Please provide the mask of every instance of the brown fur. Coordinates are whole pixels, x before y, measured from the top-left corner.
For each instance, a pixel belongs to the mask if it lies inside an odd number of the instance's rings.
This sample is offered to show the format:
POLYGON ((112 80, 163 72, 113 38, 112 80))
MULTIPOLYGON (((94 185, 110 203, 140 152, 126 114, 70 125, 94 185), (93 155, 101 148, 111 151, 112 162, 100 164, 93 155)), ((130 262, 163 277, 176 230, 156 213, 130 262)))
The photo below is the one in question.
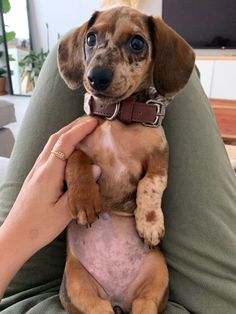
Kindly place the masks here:
POLYGON ((153 59, 155 60, 154 65, 154 84, 160 93, 160 94, 169 96, 174 95, 181 89, 185 86, 189 78, 193 68, 194 59, 194 55, 192 49, 187 43, 183 41, 181 37, 163 22, 160 18, 149 17, 149 25, 154 45, 154 55, 153 59))
POLYGON ((77 150, 72 154, 71 158, 69 158, 66 170, 66 181, 69 188, 69 195, 68 197, 69 205, 71 209, 73 218, 76 219, 79 214, 79 220, 81 224, 91 223, 95 221, 96 217, 100 212, 102 206, 100 198, 99 189, 97 184, 94 180, 92 172, 92 162, 90 158, 83 152, 81 150, 77 150), (74 178, 80 178, 80 184, 74 184, 74 178), (77 167, 73 166, 77 163, 77 167), (91 194, 94 197, 90 197, 91 194))
MULTIPOLYGON (((78 88, 82 82, 88 93, 93 94, 97 102, 101 102, 105 106, 129 97, 139 101, 146 101, 148 97, 148 89, 153 83, 160 94, 168 96, 174 95, 186 85, 194 65, 194 53, 188 44, 162 21, 158 18, 149 17, 135 10, 125 7, 120 7, 109 10, 95 13, 90 20, 74 31, 60 42, 58 56, 59 70, 67 85, 73 89, 78 88), (95 67, 107 67, 113 71, 112 83, 104 91, 97 93, 91 86, 88 79, 88 72, 95 67), (144 49, 138 53, 132 53, 129 43, 131 38, 137 34, 142 36, 145 41, 144 49), (89 47, 86 43, 86 35, 91 32, 96 33, 97 39, 96 47, 89 47)), ((126 125, 116 120, 111 122, 99 119, 99 125, 95 131, 81 143, 79 149, 69 158, 66 170, 66 179, 68 186, 69 202, 73 216, 82 224, 92 223, 100 211, 118 210, 135 214, 137 231, 148 245, 157 245, 164 234, 164 221, 161 205, 162 194, 167 185, 168 147, 163 129, 159 127, 155 129, 144 127, 140 124, 126 125), (92 178, 92 163, 99 165, 103 170, 97 184, 92 178)), ((61 290, 61 297, 64 307, 71 313, 102 314, 114 313, 109 303, 101 298, 100 288, 68 248, 68 254, 64 278, 61 290)), ((163 256, 159 250, 150 250, 147 266, 140 270, 140 274, 131 285, 129 292, 129 297, 132 302, 132 314, 138 314, 148 313, 153 314, 163 311, 167 302, 168 273, 163 256)))
POLYGON ((149 222, 155 222, 157 218, 156 215, 155 211, 151 211, 147 213, 146 216, 146 221, 149 222))
POLYGON ((61 291, 61 301, 64 306, 70 314, 88 314, 87 309, 90 308, 90 314, 110 314, 114 313, 111 306, 109 302, 101 299, 99 295, 100 290, 95 280, 90 276, 82 265, 73 255, 69 250, 68 255, 61 291), (76 302, 78 294, 80 296, 79 300, 82 300, 77 304, 76 302), (80 280, 77 279, 80 278, 80 280), (70 301, 73 300, 73 302, 70 301))

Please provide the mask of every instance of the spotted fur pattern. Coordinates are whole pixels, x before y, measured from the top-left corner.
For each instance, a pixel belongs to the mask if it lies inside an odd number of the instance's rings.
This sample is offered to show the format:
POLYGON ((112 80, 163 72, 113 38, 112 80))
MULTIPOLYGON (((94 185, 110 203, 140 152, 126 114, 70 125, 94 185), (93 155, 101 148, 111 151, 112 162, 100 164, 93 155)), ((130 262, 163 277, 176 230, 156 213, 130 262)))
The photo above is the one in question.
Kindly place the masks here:
MULTIPOLYGON (((159 18, 147 16, 136 10, 128 7, 117 7, 112 9, 94 13, 90 20, 64 38, 59 45, 58 60, 60 74, 71 89, 77 89, 83 84, 88 93, 93 95, 95 100, 105 106, 129 98, 144 102, 149 99, 149 89, 152 84, 162 96, 171 97, 184 87, 190 77, 194 64, 194 53, 188 44, 159 18), (95 67, 109 68, 113 75, 112 81, 106 89, 98 92, 90 84, 88 74, 95 67), (144 45, 139 52, 132 50, 131 43, 132 38, 137 35, 143 37, 144 45), (90 46, 87 42, 87 36, 92 33, 96 35, 96 45, 90 46)), ((161 199, 167 184, 168 154, 168 145, 162 127, 151 129, 138 124, 126 125, 116 120, 111 122, 99 119, 98 128, 82 142, 70 158, 66 170, 66 179, 68 187, 69 202, 73 216, 81 225, 94 222, 99 212, 117 210, 135 214, 136 231, 124 233, 124 237, 129 235, 131 243, 139 234, 148 245, 156 246, 164 234, 164 220, 161 208, 161 199), (103 172, 96 183, 91 174, 92 163, 99 165, 103 172)), ((125 294, 128 300, 124 306, 135 314, 147 313, 152 314, 163 311, 166 305, 168 296, 168 273, 162 253, 158 249, 149 251, 135 280, 129 285, 125 294)), ((60 294, 63 305, 69 313, 103 314, 114 313, 110 304, 103 296, 98 285, 75 256, 77 252, 71 250, 73 245, 69 245, 65 272, 60 294)), ((109 264, 109 251, 107 259, 109 264)))

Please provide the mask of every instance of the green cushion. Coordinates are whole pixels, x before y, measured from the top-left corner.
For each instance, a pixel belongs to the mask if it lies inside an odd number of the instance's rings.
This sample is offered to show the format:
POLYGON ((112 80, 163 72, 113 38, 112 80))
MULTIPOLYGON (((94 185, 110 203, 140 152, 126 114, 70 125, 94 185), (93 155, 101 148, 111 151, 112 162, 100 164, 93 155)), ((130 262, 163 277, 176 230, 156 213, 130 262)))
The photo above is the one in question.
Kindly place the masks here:
POLYGON ((173 104, 169 106, 165 124, 166 135, 170 146, 170 162, 168 188, 164 196, 163 204, 165 217, 166 233, 163 243, 163 249, 167 259, 170 275, 170 299, 176 301, 194 313, 223 313, 232 314, 236 312, 236 224, 236 178, 233 172, 206 97, 203 92, 196 74, 194 72, 191 80, 182 93, 177 96, 173 104))
MULTIPOLYGON (((168 264, 170 276, 170 299, 165 314, 183 314, 191 312, 203 314, 220 313, 235 314, 236 302, 236 179, 229 162, 212 113, 197 76, 195 70, 188 84, 169 106, 164 122, 164 126, 170 147, 170 161, 168 187, 164 195, 163 206, 166 228, 166 235, 163 241, 162 245, 168 264)), ((0 223, 4 220, 16 197, 26 175, 51 134, 83 113, 83 91, 72 91, 68 89, 58 74, 55 48, 51 53, 44 66, 32 98, 11 158, 7 178, 5 183, 0 190, 0 223)), ((58 293, 65 260, 65 238, 63 233, 59 238, 36 254, 27 262, 11 283, 5 297, 0 305, 0 311, 7 314, 28 313, 65 313, 59 304, 58 293)))

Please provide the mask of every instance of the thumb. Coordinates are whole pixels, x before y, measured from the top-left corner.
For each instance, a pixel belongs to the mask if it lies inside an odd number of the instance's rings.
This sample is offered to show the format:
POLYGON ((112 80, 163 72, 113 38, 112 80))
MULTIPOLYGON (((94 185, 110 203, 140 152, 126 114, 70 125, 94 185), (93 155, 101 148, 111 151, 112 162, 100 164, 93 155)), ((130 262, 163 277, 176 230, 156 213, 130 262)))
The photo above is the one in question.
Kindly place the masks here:
POLYGON ((71 213, 69 209, 68 202, 68 192, 65 192, 60 198, 57 203, 57 208, 58 210, 56 216, 57 214, 57 220, 56 218, 58 225, 59 229, 61 225, 62 230, 69 224, 72 219, 72 217, 71 213))

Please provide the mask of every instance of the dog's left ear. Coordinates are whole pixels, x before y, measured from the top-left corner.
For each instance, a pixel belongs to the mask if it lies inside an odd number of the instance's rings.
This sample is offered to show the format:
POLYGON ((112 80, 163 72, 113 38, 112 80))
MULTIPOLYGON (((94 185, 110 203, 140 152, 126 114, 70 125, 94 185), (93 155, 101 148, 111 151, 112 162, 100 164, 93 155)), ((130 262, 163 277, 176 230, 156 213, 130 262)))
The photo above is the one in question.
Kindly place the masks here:
POLYGON ((159 18, 149 17, 149 27, 152 38, 153 46, 154 69, 153 70, 153 81, 156 88, 159 93, 164 96, 172 96, 174 95, 185 86, 189 79, 193 69, 195 61, 195 55, 192 49, 185 40, 181 37, 163 21, 159 18))
POLYGON ((73 31, 67 35, 61 41, 59 45, 58 52, 58 65, 59 71, 62 77, 70 89, 75 89, 79 88, 82 84, 84 69, 84 38, 87 28, 88 23, 86 22, 80 27, 73 31))

